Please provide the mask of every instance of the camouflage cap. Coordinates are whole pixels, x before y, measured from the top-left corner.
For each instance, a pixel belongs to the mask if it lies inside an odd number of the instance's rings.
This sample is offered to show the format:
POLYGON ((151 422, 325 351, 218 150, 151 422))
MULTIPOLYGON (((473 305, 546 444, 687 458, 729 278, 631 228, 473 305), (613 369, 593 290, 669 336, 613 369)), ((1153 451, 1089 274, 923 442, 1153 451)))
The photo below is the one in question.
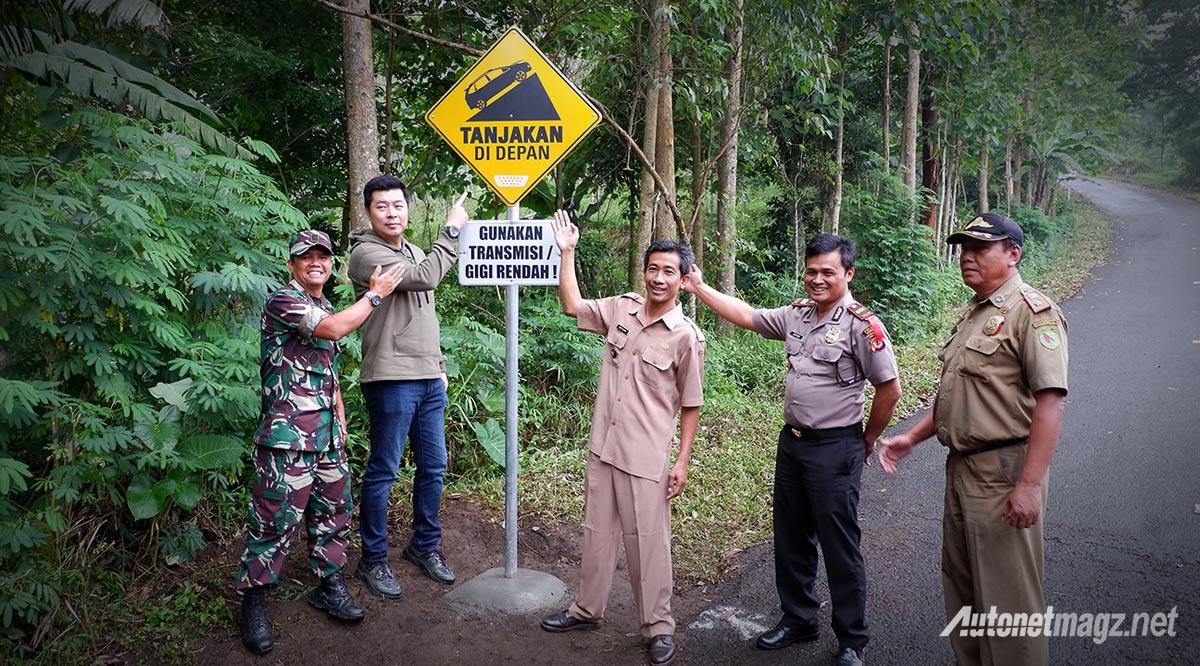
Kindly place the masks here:
POLYGON ((973 238, 986 241, 997 241, 1005 239, 1012 239, 1018 245, 1023 245, 1024 234, 1020 226, 1014 221, 1003 214, 988 212, 980 215, 969 222, 965 227, 950 234, 946 239, 947 244, 955 244, 963 242, 968 238, 973 238))
POLYGON ((321 247, 327 250, 331 255, 333 252, 332 244, 328 235, 322 231, 309 229, 297 232, 290 242, 290 256, 298 256, 306 252, 313 247, 321 247))

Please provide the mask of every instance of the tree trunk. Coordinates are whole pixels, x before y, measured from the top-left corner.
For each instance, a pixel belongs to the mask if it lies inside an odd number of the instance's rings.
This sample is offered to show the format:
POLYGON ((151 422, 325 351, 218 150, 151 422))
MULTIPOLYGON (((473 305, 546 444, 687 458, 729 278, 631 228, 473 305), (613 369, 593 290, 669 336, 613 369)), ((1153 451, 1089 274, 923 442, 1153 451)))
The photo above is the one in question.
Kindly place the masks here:
MULTIPOLYGON (((658 150, 661 113, 659 107, 662 102, 661 86, 670 89, 670 72, 664 70, 664 64, 670 60, 664 58, 664 52, 670 53, 671 23, 667 13, 670 9, 670 0, 654 0, 650 13, 650 36, 647 48, 654 64, 646 76, 646 111, 642 123, 642 151, 657 170, 659 165, 658 150)), ((670 218, 670 212, 660 208, 659 200, 661 195, 654 183, 654 175, 643 167, 641 192, 638 196, 636 238, 632 239, 629 256, 629 287, 636 292, 642 292, 646 286, 642 273, 642 255, 655 237, 655 228, 661 226, 670 218)), ((668 144, 674 145, 673 137, 668 144)), ((674 182, 673 171, 670 182, 674 182)))
POLYGON ((654 162, 656 169, 668 191, 656 197, 652 238, 657 241, 676 237, 674 218, 666 201, 676 200, 675 139, 673 105, 673 62, 670 49, 671 32, 670 0, 657 0, 661 7, 654 12, 662 26, 657 45, 657 66, 659 82, 654 162))
MULTIPOLYGON (((659 93, 658 86, 660 82, 659 57, 660 43, 666 40, 664 25, 666 21, 665 8, 668 0, 653 0, 650 16, 650 38, 646 46, 655 64, 647 74, 645 88, 645 112, 643 118, 642 150, 651 164, 656 164, 655 150, 657 143, 659 93)), ((643 167, 639 196, 639 211, 635 237, 631 239, 629 262, 629 284, 632 291, 641 292, 645 289, 642 265, 642 254, 651 241, 655 223, 657 193, 653 175, 643 167)))
POLYGON ((1022 201, 1022 185, 1025 175, 1020 172, 1023 167, 1023 148, 1020 134, 1016 133, 1013 137, 1012 142, 1013 146, 1012 151, 1012 173, 1010 185, 1012 192, 1012 204, 1010 204, 1010 212, 1012 205, 1020 205, 1022 201))
MULTIPOLYGON (((733 12, 726 32, 730 50, 730 56, 726 63, 724 74, 728 91, 724 115, 721 122, 720 145, 725 148, 718 161, 718 188, 717 199, 718 251, 719 261, 717 285, 719 290, 732 295, 735 286, 736 270, 737 198, 738 133, 740 124, 743 24, 742 0, 733 0, 733 12)), ((729 328, 722 319, 721 329, 729 328)))
POLYGON ((988 192, 989 180, 989 158, 991 135, 986 133, 983 138, 983 144, 980 157, 980 168, 978 180, 978 212, 981 214, 989 211, 989 196, 988 192))
POLYGON ((891 156, 890 139, 890 117, 891 83, 890 77, 891 49, 894 41, 890 37, 884 39, 883 66, 882 107, 882 153, 883 169, 885 173, 890 172, 890 160, 891 156))
MULTIPOLYGON (((940 174, 941 148, 938 142, 939 132, 937 125, 937 114, 935 94, 930 90, 923 100, 921 106, 922 132, 925 137, 923 145, 922 176, 922 187, 934 192, 939 191, 940 181, 940 174)), ((935 198, 924 213, 924 223, 929 227, 931 231, 936 232, 938 206, 935 198)))
POLYGON ((1011 133, 1006 139, 1004 168, 1005 198, 1006 212, 1011 214, 1013 202, 1013 149, 1012 151, 1013 141, 1011 133))
POLYGON ((829 227, 830 233, 839 234, 840 217, 843 195, 844 144, 845 112, 845 54, 841 52, 839 60, 839 92, 839 116, 836 129, 834 185, 829 208, 829 227))
MULTIPOLYGON (((919 104, 921 54, 918 48, 910 46, 908 50, 907 79, 907 91, 902 131, 901 162, 898 175, 913 195, 916 191, 917 120, 919 104)), ((911 31, 917 31, 914 26, 911 31)), ((916 39, 915 33, 911 39, 916 39)))
MULTIPOLYGON (((347 210, 349 219, 343 221, 343 231, 363 229, 370 225, 362 204, 356 202, 366 181, 379 173, 379 149, 371 24, 369 20, 343 13, 343 60, 347 114, 348 182, 347 210)), ((363 14, 369 12, 369 0, 347 0, 343 5, 347 11, 363 14)), ((348 233, 343 233, 343 247, 348 233)))

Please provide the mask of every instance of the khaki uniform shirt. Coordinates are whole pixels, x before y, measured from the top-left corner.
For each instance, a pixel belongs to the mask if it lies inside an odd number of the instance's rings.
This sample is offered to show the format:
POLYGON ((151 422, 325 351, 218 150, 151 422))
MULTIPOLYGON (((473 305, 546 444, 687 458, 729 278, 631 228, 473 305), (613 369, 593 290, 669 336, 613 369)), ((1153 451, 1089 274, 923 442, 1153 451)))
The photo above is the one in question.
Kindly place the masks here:
POLYGON ((997 442, 1025 438, 1029 435, 1036 392, 1046 389, 1060 389, 1066 394, 1068 357, 1067 324, 1059 307, 1024 282, 1018 274, 1009 279, 988 298, 975 300, 959 320, 954 333, 939 354, 943 367, 934 409, 935 425, 939 441, 959 453, 975 451, 997 442))
POLYGON ((581 302, 577 314, 577 329, 607 336, 589 440, 589 449, 604 462, 632 475, 657 481, 663 477, 676 427, 676 417, 682 407, 697 407, 703 404, 702 385, 705 337, 694 322, 684 315, 679 304, 659 319, 647 323, 642 296, 630 293, 621 296, 581 302))
POLYGON ((842 427, 860 423, 864 416, 864 392, 866 381, 876 385, 898 378, 898 370, 891 344, 881 323, 882 338, 877 338, 870 323, 850 313, 848 308, 856 303, 848 289, 841 301, 822 319, 818 319, 816 305, 789 305, 781 308, 756 310, 751 317, 754 327, 765 338, 785 341, 788 369, 785 390, 784 420, 792 426, 803 429, 821 429, 842 427))

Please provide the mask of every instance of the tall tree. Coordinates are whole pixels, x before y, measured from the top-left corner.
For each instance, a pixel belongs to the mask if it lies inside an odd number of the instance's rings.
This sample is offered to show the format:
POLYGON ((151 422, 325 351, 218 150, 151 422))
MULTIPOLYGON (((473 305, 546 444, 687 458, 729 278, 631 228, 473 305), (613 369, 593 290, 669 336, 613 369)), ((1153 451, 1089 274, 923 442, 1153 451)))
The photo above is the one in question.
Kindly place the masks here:
POLYGON ((725 112, 721 122, 720 142, 721 152, 718 163, 717 224, 718 267, 717 278, 718 288, 725 293, 733 293, 736 273, 736 246, 734 240, 737 235, 737 191, 738 135, 741 120, 742 71, 744 24, 743 0, 733 0, 732 11, 726 33, 729 49, 729 54, 724 73, 727 89, 725 112))
MULTIPOLYGON (((350 230, 368 228, 369 222, 362 206, 355 204, 355 194, 360 193, 367 180, 379 173, 379 148, 374 69, 374 57, 371 21, 343 12, 343 62, 346 90, 348 187, 345 211, 343 218, 343 243, 350 230)), ((369 10, 369 0, 345 0, 345 7, 348 12, 364 14, 369 10)))

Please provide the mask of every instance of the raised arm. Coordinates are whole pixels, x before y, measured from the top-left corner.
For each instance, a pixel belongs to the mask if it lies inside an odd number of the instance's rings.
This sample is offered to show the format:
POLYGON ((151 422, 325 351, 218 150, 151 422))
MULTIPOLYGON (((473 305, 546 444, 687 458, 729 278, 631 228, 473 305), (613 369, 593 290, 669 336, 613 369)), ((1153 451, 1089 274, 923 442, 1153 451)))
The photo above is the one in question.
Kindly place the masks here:
POLYGON ((563 313, 572 317, 577 317, 579 304, 582 299, 578 285, 574 262, 575 250, 579 240, 579 230, 570 220, 568 214, 561 209, 554 212, 554 220, 552 224, 556 243, 560 251, 561 259, 559 275, 559 294, 563 313))
POLYGON ((685 278, 682 285, 685 290, 695 295, 721 317, 738 326, 747 330, 756 331, 752 319, 754 309, 749 305, 737 297, 725 294, 704 283, 702 273, 698 266, 694 266, 685 278))
MULTIPOLYGON (((315 337, 330 340, 338 340, 359 327, 373 311, 374 307, 364 295, 349 307, 322 320, 312 332, 315 337)), ((404 264, 396 263, 385 272, 377 265, 371 276, 369 290, 383 298, 391 294, 404 276, 405 268, 404 264)))

